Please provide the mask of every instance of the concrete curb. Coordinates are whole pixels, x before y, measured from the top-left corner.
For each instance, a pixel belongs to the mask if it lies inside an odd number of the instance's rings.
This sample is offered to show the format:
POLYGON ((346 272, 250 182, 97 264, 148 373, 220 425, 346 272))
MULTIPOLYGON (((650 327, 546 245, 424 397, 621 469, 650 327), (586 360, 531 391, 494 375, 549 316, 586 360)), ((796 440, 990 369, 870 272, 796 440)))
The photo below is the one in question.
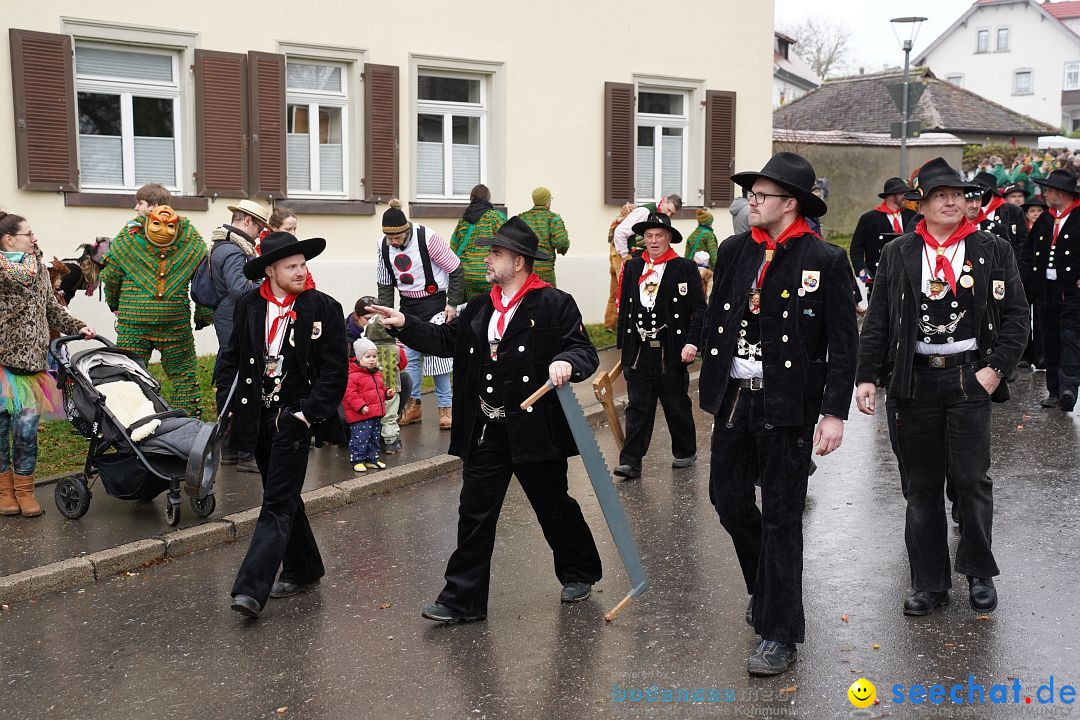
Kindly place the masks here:
MULTIPOLYGON (((235 541, 252 534, 260 512, 259 506, 198 525, 130 543, 0 577, 0 603, 11 603, 33 599, 47 593, 73 589, 160 561, 235 541)), ((444 454, 382 471, 369 477, 354 478, 303 493, 302 498, 308 515, 314 515, 337 509, 356 502, 459 470, 462 464, 460 458, 444 454)), ((583 413, 594 427, 601 426, 605 418, 602 406, 597 403, 586 408, 583 413)), ((37 483, 55 482, 60 476, 37 483)), ((691 373, 691 382, 697 381, 697 373, 691 373)), ((615 401, 620 404, 626 399, 622 396, 615 401)))

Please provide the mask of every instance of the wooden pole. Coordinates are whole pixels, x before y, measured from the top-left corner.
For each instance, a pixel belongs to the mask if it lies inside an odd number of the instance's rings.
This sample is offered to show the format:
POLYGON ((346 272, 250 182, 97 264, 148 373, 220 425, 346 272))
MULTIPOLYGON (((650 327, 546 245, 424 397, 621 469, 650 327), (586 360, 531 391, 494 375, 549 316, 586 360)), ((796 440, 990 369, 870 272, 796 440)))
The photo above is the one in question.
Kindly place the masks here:
POLYGON ((527 409, 555 387, 549 380, 540 388, 522 402, 520 407, 523 411, 527 409))
POLYGON ((618 615, 631 601, 634 596, 633 590, 631 593, 627 594, 612 610, 605 614, 605 620, 608 622, 612 622, 618 615))
POLYGON ((598 376, 593 382, 594 393, 597 399, 602 405, 617 446, 621 452, 625 442, 625 436, 615 404, 613 383, 622 372, 622 364, 620 359, 611 370, 598 376))

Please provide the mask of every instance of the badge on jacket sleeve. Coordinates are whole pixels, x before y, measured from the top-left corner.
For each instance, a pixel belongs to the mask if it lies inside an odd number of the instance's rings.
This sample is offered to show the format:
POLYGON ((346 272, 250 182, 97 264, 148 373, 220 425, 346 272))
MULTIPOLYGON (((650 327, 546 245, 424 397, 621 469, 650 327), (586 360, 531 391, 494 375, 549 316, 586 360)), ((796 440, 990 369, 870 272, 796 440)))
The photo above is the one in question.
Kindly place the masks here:
POLYGON ((1000 301, 1005 298, 1005 281, 996 279, 992 281, 992 292, 995 300, 1000 301))
POLYGON ((314 321, 312 326, 311 339, 315 340, 321 337, 322 331, 322 325, 321 321, 314 321))
POLYGON ((678 283, 678 292, 680 296, 686 296, 688 292, 688 283, 678 283))
POLYGON ((802 274, 802 287, 808 292, 813 292, 817 290, 820 284, 820 271, 816 270, 804 270, 802 274))

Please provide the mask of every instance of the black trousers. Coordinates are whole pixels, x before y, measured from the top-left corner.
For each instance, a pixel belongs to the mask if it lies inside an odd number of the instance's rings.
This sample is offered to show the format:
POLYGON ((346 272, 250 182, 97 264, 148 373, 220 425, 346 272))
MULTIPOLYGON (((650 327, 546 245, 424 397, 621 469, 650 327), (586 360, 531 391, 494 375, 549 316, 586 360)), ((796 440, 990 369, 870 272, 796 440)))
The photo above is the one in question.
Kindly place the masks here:
POLYGON ((1080 384, 1080 288, 1049 280, 1038 304, 1038 312, 1046 371, 1046 383, 1049 396, 1057 396, 1066 391, 1077 395, 1080 384))
POLYGON ((261 510, 248 551, 235 579, 231 594, 248 594, 264 606, 280 566, 282 580, 302 584, 321 578, 325 571, 316 541, 305 513, 301 493, 306 473, 310 446, 311 430, 287 410, 274 408, 262 410, 255 457, 262 479, 264 496, 261 510))
POLYGON ((491 558, 494 547, 496 527, 511 476, 517 477, 535 513, 554 556, 555 574, 560 583, 579 582, 594 583, 602 578, 601 562, 594 540, 577 502, 568 494, 567 459, 528 463, 514 463, 511 459, 507 425, 503 423, 488 423, 477 435, 478 444, 470 453, 463 467, 463 483, 460 496, 457 545, 448 562, 445 574, 446 583, 437 601, 456 612, 486 615, 488 604, 491 558))
POLYGON ((686 458, 696 454, 696 430, 693 417, 693 407, 688 393, 689 377, 687 365, 679 362, 677 367, 664 368, 665 372, 661 372, 660 356, 662 349, 642 348, 638 361, 638 368, 626 367, 623 373, 627 383, 628 403, 625 411, 626 427, 625 443, 620 454, 620 463, 640 468, 642 460, 650 447, 658 400, 662 406, 671 437, 672 455, 677 458, 686 458))
POLYGON ((725 529, 731 536, 739 561, 748 593, 753 595, 754 630, 764 639, 790 643, 803 643, 805 626, 802 597, 803 545, 802 522, 811 457, 814 426, 776 427, 766 423, 764 417, 764 392, 731 386, 715 422, 711 446, 710 498, 725 529), (761 509, 755 503, 755 482, 761 478, 761 509))
POLYGON ((890 430, 895 433, 894 446, 898 453, 902 492, 907 502, 905 537, 911 572, 912 590, 943 591, 951 587, 948 529, 943 494, 947 472, 952 478, 963 531, 957 546, 955 568, 958 573, 979 577, 992 577, 1000 574, 991 549, 993 508, 992 481, 989 476, 991 399, 974 375, 979 365, 972 363, 952 368, 940 369, 916 367, 914 371, 914 396, 909 400, 888 399, 887 410, 891 416, 890 430))

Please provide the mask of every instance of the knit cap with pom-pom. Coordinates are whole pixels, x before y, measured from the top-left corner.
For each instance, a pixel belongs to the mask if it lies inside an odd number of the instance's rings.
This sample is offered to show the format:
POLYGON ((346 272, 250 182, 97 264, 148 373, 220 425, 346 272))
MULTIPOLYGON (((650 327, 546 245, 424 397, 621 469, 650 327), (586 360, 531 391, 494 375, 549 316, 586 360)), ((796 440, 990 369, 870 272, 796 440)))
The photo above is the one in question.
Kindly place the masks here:
POLYGON ((401 201, 396 198, 389 200, 389 207, 384 213, 382 219, 382 229, 385 234, 394 234, 406 231, 410 225, 404 213, 401 209, 401 201))
POLYGON ((702 208, 698 208, 695 213, 698 224, 711 227, 714 220, 713 214, 702 208))

